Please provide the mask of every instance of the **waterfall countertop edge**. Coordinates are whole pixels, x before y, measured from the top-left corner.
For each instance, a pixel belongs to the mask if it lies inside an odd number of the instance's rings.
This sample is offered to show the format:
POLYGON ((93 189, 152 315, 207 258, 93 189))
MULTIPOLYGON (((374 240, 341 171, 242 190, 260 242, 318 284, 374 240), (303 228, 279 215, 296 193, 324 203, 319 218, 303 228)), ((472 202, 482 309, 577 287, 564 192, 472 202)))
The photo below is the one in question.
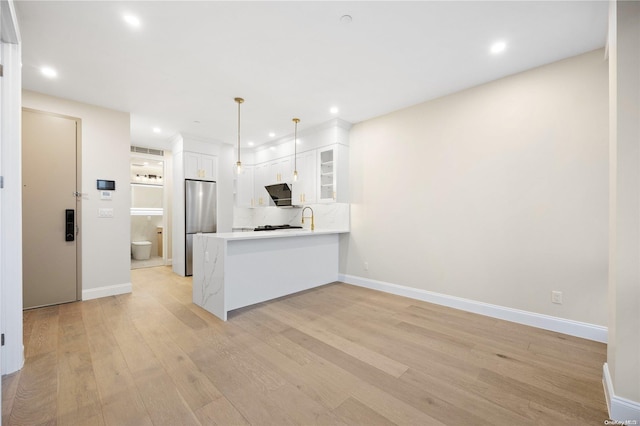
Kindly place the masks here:
POLYGON ((216 238, 230 241, 239 240, 249 240, 275 238, 304 237, 308 236, 334 234, 348 233, 349 229, 317 229, 313 231, 306 229, 299 229, 291 230, 286 230, 261 231, 245 232, 215 233, 199 233, 194 235, 212 238, 216 238))

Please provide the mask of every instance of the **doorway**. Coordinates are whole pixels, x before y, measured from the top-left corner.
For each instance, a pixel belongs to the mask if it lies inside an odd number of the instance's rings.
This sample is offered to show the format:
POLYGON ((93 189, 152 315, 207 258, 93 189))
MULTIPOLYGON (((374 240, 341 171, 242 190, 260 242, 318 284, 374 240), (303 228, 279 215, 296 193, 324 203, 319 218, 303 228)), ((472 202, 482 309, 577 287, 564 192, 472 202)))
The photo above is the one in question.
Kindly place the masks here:
POLYGON ((137 147, 132 147, 132 152, 130 164, 131 170, 131 269, 160 266, 165 264, 164 221, 164 164, 163 151, 137 147), (153 151, 152 153, 141 153, 140 150, 153 151))
POLYGON ((79 185, 80 119, 23 108, 22 115, 22 187, 23 281, 23 309, 59 304, 80 300, 80 275, 79 271, 80 191, 79 185))

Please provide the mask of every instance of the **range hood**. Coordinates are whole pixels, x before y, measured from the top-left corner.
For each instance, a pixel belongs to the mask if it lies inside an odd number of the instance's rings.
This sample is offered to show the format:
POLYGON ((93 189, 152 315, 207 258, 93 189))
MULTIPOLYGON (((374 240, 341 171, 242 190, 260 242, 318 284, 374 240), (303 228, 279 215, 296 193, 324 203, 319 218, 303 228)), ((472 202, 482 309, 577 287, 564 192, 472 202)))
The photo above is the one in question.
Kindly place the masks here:
POLYGON ((287 183, 281 183, 279 184, 269 185, 265 186, 266 190, 277 207, 292 207, 292 194, 291 189, 287 183))

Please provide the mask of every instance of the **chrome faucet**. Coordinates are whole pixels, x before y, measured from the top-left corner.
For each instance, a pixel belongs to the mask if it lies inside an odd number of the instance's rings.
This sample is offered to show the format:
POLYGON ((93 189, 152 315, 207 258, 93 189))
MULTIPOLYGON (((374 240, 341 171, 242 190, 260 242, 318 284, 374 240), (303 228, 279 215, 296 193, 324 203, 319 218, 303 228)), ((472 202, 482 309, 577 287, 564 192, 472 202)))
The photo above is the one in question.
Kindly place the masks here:
MULTIPOLYGON (((314 225, 314 215, 313 210, 311 207, 307 206, 308 207, 304 207, 302 211, 302 219, 301 223, 304 224, 304 220, 305 218, 304 213, 306 209, 312 210, 311 211, 311 217, 310 215, 311 221, 311 228, 310 226, 311 231, 313 231, 315 226, 314 225)), ((309 218, 308 216, 307 218, 309 218)))

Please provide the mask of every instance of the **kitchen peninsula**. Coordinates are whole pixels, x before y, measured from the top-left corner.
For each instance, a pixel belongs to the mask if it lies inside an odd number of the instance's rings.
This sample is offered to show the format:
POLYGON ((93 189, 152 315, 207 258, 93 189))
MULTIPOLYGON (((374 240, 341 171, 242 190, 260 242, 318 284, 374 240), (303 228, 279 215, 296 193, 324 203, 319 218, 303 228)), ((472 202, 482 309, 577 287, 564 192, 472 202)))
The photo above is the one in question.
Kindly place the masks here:
POLYGON ((225 321, 229 311, 301 291, 333 282, 338 279, 339 243, 339 234, 348 232, 348 229, 335 229, 319 230, 298 229, 292 230, 198 234, 194 235, 193 256, 193 302, 225 321))

